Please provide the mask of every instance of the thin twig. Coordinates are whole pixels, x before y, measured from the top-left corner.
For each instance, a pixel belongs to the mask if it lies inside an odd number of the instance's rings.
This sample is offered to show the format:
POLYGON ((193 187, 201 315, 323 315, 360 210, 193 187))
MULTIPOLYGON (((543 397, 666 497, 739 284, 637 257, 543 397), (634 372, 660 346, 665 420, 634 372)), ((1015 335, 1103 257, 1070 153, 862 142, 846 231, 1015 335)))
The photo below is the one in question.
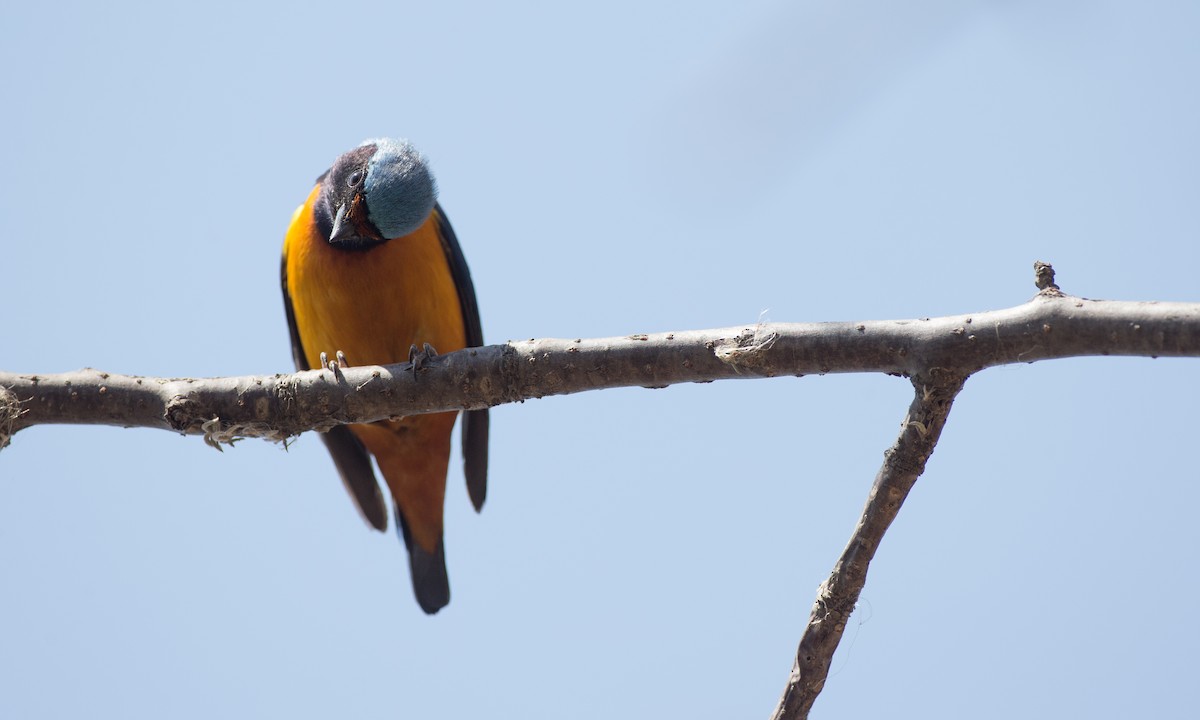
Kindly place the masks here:
POLYGON ((931 455, 948 417, 953 401, 965 382, 966 376, 935 368, 930 373, 912 377, 915 394, 896 441, 886 454, 854 532, 827 580, 820 586, 783 695, 773 715, 773 720, 802 720, 806 718, 827 677, 834 653, 865 584, 869 565, 886 532, 931 455))

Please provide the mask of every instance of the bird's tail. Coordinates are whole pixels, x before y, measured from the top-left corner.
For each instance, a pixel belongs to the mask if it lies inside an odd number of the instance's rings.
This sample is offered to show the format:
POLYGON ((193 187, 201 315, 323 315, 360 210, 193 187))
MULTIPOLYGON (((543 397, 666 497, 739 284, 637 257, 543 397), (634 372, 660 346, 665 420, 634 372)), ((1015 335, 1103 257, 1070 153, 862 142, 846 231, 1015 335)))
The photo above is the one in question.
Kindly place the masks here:
POLYGON ((429 552, 413 541, 407 524, 398 506, 395 512, 398 530, 408 550, 413 587, 416 598, 422 610, 428 614, 434 614, 449 603, 450 597, 449 583, 445 560, 444 544, 440 536, 433 552, 429 552))

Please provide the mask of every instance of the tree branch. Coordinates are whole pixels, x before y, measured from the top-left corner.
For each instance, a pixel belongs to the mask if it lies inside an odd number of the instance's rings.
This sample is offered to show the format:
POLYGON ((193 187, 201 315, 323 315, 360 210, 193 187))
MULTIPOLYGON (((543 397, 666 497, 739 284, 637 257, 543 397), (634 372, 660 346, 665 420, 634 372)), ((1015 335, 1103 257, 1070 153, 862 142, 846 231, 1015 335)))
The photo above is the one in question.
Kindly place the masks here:
POLYGON ((1200 303, 1094 301, 1062 295, 1049 264, 1035 264, 1038 295, 1026 304, 1004 310, 930 319, 844 323, 759 324, 755 326, 598 339, 542 339, 468 349, 412 364, 324 369, 291 374, 202 379, 134 377, 87 369, 65 374, 37 375, 0 372, 0 449, 20 430, 38 424, 67 423, 152 427, 202 434, 213 447, 249 435, 279 440, 310 430, 414 414, 486 407, 540 397, 624 386, 663 387, 680 382, 708 382, 723 379, 872 371, 910 377, 917 392, 896 442, 887 453, 855 531, 827 580, 821 585, 786 688, 773 717, 779 720, 805 718, 826 680, 832 657, 864 584, 871 559, 935 447, 957 393, 971 374, 992 366, 1092 355, 1200 357, 1200 303))
POLYGON ((286 438, 308 430, 325 430, 334 425, 464 408, 479 408, 546 396, 625 386, 663 387, 681 382, 707 382, 724 379, 873 371, 912 378, 935 367, 965 375, 993 366, 1084 355, 1161 356, 1200 356, 1200 304, 1099 301, 1068 297, 1049 286, 1031 301, 1010 309, 932 319, 828 323, 765 323, 753 326, 597 339, 540 339, 467 349, 431 359, 415 372, 410 364, 325 369, 288 374, 200 379, 135 377, 86 369, 65 374, 41 375, 0 372, 0 386, 10 391, 0 397, 0 447, 17 431, 38 424, 67 423, 162 428, 184 433, 203 433, 212 444, 242 437, 286 438))
POLYGON ((954 399, 963 386, 966 376, 934 368, 926 375, 913 376, 912 381, 916 392, 895 443, 886 453, 855 530, 827 580, 820 586, 783 695, 772 716, 773 720, 799 720, 806 718, 827 677, 834 653, 865 584, 868 567, 886 532, 933 452, 949 414, 954 399))

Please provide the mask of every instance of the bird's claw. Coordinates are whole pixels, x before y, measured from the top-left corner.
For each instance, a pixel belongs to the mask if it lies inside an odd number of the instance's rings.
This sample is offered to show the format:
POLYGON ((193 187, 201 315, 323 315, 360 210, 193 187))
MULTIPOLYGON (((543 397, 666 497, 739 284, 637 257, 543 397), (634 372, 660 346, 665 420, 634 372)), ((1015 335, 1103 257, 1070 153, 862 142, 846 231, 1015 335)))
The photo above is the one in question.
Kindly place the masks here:
POLYGON ((334 373, 335 377, 342 378, 342 369, 351 367, 344 353, 340 350, 336 351, 334 360, 329 360, 326 352, 320 352, 320 365, 323 369, 327 369, 334 373))
POLYGON ((419 350, 416 344, 411 344, 409 352, 409 363, 414 374, 422 369, 425 363, 437 356, 437 352, 435 348, 428 343, 423 343, 423 347, 419 350))

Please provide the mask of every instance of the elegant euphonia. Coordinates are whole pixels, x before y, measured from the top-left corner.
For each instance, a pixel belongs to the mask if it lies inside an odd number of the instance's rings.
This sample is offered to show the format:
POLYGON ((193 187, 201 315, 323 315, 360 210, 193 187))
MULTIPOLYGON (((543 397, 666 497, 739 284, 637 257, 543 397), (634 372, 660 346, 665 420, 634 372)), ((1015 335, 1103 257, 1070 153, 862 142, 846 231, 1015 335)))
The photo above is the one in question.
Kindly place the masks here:
MULTIPOLYGON (((433 347, 438 353, 483 345, 479 313, 470 274, 457 238, 437 199, 435 181, 424 157, 405 140, 371 139, 336 159, 293 215, 283 246, 282 285, 294 359, 299 370, 320 367, 322 354, 344 353, 344 362, 356 365, 399 363, 411 359, 415 348, 433 347)), ((443 540, 443 507, 452 433, 457 411, 373 423, 339 426, 321 435, 345 485, 367 523, 382 532, 387 526, 387 509, 368 456, 374 457, 393 498, 398 530, 408 550, 413 586, 418 603, 426 613, 435 613, 450 601, 443 540)), ((487 409, 465 412, 461 435, 468 494, 477 511, 485 500, 489 419, 487 409)))

